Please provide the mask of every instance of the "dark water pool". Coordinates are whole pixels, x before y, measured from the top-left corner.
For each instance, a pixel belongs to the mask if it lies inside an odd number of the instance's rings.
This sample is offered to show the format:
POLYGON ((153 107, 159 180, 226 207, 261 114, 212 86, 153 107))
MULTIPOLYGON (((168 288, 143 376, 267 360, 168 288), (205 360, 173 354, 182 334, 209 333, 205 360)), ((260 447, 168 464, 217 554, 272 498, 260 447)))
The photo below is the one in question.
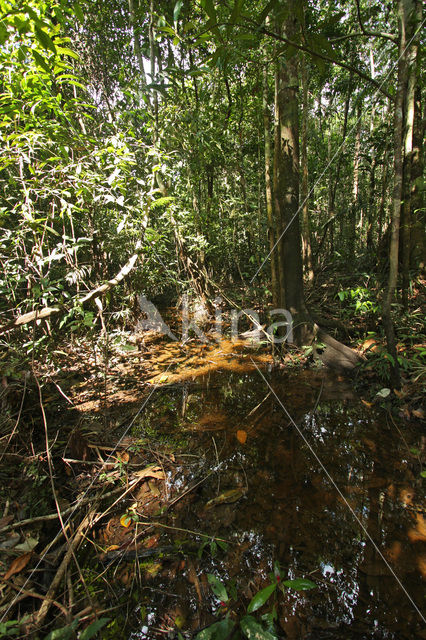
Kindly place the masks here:
POLYGON ((176 471, 168 478, 172 494, 184 487, 194 487, 171 508, 163 521, 160 545, 172 545, 185 551, 178 557, 157 559, 157 564, 143 573, 141 585, 128 601, 127 612, 128 639, 179 638, 194 638, 200 630, 227 615, 237 622, 245 614, 248 603, 259 590, 270 584, 274 565, 280 567, 281 580, 307 578, 317 586, 309 591, 282 590, 277 592, 255 615, 260 622, 262 613, 276 611, 275 637, 301 639, 368 638, 399 639, 426 638, 424 619, 424 578, 426 574, 426 526, 422 504, 423 493, 419 452, 422 447, 422 434, 414 428, 401 425, 382 408, 363 405, 350 384, 330 374, 309 371, 292 374, 280 372, 216 373, 193 384, 156 391, 134 429, 134 435, 146 433, 156 440, 175 441, 176 471), (213 574, 224 586, 230 599, 223 607, 208 585, 207 574, 213 574))

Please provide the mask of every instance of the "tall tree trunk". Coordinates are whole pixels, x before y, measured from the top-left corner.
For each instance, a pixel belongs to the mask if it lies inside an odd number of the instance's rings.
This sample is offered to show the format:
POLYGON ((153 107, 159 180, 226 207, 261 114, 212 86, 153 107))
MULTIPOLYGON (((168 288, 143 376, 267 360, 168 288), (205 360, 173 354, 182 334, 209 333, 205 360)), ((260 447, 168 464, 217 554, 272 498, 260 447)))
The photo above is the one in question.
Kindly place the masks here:
POLYGON ((405 117, 403 138, 403 203, 401 213, 401 236, 400 240, 402 252, 402 301, 404 308, 408 309, 408 298, 412 217, 412 205, 411 201, 412 189, 412 163, 415 98, 417 79, 417 66, 418 40, 415 36, 415 31, 417 18, 416 5, 421 3, 411 0, 406 3, 406 8, 409 13, 407 21, 407 62, 406 66, 407 78, 407 83, 404 107, 404 113, 405 117))
MULTIPOLYGON (((281 254, 280 271, 282 271, 284 288, 281 292, 280 304, 292 313, 294 324, 294 336, 296 344, 302 344, 305 337, 306 325, 303 320, 305 313, 303 282, 303 272, 299 210, 299 131, 298 108, 298 55, 293 55, 278 67, 278 78, 277 97, 279 134, 276 158, 277 165, 276 169, 277 175, 275 200, 281 228, 281 254)), ((291 38, 298 31, 296 6, 297 0, 288 0, 288 16, 283 27, 287 37, 291 38)))
POLYGON ((354 261, 356 249, 355 245, 356 237, 356 228, 358 207, 359 191, 359 175, 361 128, 361 117, 362 113, 360 104, 359 104, 356 111, 356 119, 357 117, 355 144, 354 157, 353 180, 351 213, 349 235, 349 255, 351 260, 354 261))
POLYGON ((271 170, 272 166, 271 133, 271 121, 269 107, 268 74, 268 65, 265 63, 263 67, 263 113, 264 135, 265 173, 265 189, 266 205, 268 228, 268 237, 270 254, 271 276, 272 300, 274 307, 278 307, 279 302, 279 291, 277 271, 277 253, 275 250, 276 235, 273 205, 272 179, 271 170))
POLYGON ((301 193, 302 219, 302 239, 303 265, 308 281, 312 281, 314 277, 311 241, 309 208, 308 175, 307 133, 308 113, 308 82, 305 55, 303 55, 301 62, 301 72, 303 99, 303 104, 301 134, 301 162, 302 170, 301 193))
POLYGON ((383 321, 387 342, 387 347, 393 361, 391 365, 391 383, 395 388, 400 388, 400 375, 397 357, 395 331, 391 312, 391 308, 398 277, 398 267, 400 224, 401 201, 403 192, 403 144, 404 122, 404 106, 406 98, 407 74, 407 23, 413 0, 398 0, 399 51, 397 87, 394 110, 394 184, 392 200, 391 229, 391 234, 389 254, 389 271, 387 288, 383 302, 383 321))
POLYGON ((424 190, 422 184, 422 179, 424 168, 423 142, 424 138, 425 119, 422 115, 421 89, 417 86, 415 102, 414 134, 413 147, 412 166, 411 173, 413 188, 411 200, 412 204, 412 208, 413 222, 411 240, 411 268, 426 271, 426 214, 424 198, 424 190))

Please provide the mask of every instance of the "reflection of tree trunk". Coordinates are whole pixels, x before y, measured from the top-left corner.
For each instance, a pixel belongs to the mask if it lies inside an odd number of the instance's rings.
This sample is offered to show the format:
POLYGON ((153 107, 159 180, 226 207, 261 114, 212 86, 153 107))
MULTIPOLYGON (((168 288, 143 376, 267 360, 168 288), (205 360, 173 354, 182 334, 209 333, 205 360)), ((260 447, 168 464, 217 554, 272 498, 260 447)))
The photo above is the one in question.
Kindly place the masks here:
POLYGON ((277 273, 277 254, 275 250, 276 234, 275 230, 273 204, 272 182, 271 169, 271 137, 270 128, 271 124, 270 119, 268 92, 268 67, 265 62, 263 69, 263 112, 264 134, 265 170, 265 184, 266 206, 268 226, 268 236, 270 255, 272 300, 274 308, 278 306, 279 291, 277 273))
POLYGON ((312 281, 314 277, 312 257, 309 210, 308 195, 308 166, 307 143, 308 102, 308 82, 305 55, 301 62, 301 71, 303 98, 302 127, 301 130, 301 163, 302 171, 301 192, 302 214, 302 238, 303 264, 305 272, 309 281, 312 281))

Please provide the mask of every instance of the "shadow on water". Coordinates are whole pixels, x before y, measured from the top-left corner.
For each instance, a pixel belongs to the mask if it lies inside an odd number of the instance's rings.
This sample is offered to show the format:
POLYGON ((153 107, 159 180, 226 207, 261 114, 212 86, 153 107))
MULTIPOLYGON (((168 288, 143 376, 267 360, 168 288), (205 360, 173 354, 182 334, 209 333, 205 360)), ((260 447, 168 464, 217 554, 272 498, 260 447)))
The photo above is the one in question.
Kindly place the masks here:
MULTIPOLYGON (((268 575, 278 562, 284 579, 310 578, 317 588, 307 591, 284 590, 276 602, 279 637, 299 639, 354 638, 379 638, 394 639, 425 638, 418 609, 422 609, 424 598, 422 582, 426 574, 426 529, 421 508, 421 482, 416 461, 398 430, 382 410, 365 407, 355 395, 352 386, 330 374, 307 371, 292 374, 274 371, 265 375, 269 384, 257 373, 217 373, 176 389, 157 389, 132 435, 148 434, 159 439, 178 438, 183 454, 176 453, 177 470, 169 486, 198 485, 179 500, 163 523, 176 529, 162 529, 161 543, 193 550, 146 572, 129 617, 131 639, 177 638, 176 628, 186 637, 191 637, 226 613, 207 583, 207 573, 215 574, 232 596, 227 610, 232 619, 243 615, 251 598, 271 581, 268 575), (210 543, 188 532, 203 532, 210 543), (227 548, 212 539, 227 540, 227 548)), ((272 609, 273 599, 266 604, 264 611, 272 609)))

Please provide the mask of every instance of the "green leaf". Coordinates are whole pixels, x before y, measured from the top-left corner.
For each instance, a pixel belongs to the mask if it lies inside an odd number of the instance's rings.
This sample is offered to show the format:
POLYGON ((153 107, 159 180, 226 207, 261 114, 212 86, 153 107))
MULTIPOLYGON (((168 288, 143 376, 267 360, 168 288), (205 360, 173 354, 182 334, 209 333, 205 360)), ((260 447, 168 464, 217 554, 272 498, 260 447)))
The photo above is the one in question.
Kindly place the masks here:
POLYGON ((298 579, 283 581, 283 585, 289 588, 293 589, 297 591, 303 591, 312 589, 317 587, 315 583, 308 579, 303 579, 298 579))
POLYGON ((271 0, 271 1, 267 3, 267 4, 258 16, 257 21, 259 25, 262 25, 266 18, 270 13, 276 4, 277 4, 277 0, 271 0))
POLYGON ((173 13, 173 17, 174 23, 177 23, 181 10, 183 4, 183 0, 178 0, 175 5, 173 13))
POLYGON ((235 623, 228 618, 215 623, 198 633, 194 640, 225 640, 230 634, 235 627, 235 623))
POLYGON ((110 618, 101 618, 96 620, 80 633, 79 640, 89 640, 95 636, 97 632, 105 626, 110 620, 110 618))
POLYGON ((57 53, 56 47, 51 38, 45 31, 41 29, 37 26, 34 27, 35 35, 37 39, 44 49, 49 50, 55 54, 57 53))
POLYGON ((234 24, 239 17, 241 13, 241 10, 244 4, 245 0, 235 0, 233 8, 231 15, 230 20, 231 25, 234 24))
POLYGON ((78 4, 80 3, 75 2, 73 5, 73 10, 75 15, 81 24, 85 23, 84 22, 84 15, 80 5, 78 4))
POLYGON ((422 478, 426 478, 426 470, 425 470, 423 471, 422 471, 420 475, 421 475, 422 478))
POLYGON ((36 65, 44 69, 45 71, 49 73, 50 69, 48 64, 45 58, 38 53, 37 51, 33 49, 32 54, 36 63, 36 65))
POLYGON ((252 613, 262 607, 276 589, 277 585, 276 583, 268 586, 257 593, 252 599, 247 609, 248 613, 252 613))
POLYGON ((8 32, 6 27, 3 22, 0 22, 0 45, 3 45, 7 39, 8 37, 8 32))
POLYGON ((75 636, 74 632, 77 627, 79 623, 79 619, 77 618, 70 624, 64 627, 56 629, 51 632, 46 636, 45 636, 44 640, 68 640, 75 636))
POLYGON ((213 3, 212 0, 200 0, 200 3, 202 7, 206 12, 211 20, 212 20, 216 25, 217 21, 216 11, 213 3))
POLYGON ((227 602, 229 599, 226 589, 222 582, 216 578, 213 574, 207 574, 208 581, 214 594, 223 602, 227 602))
POLYGON ((244 635, 250 640, 277 640, 277 636, 264 629, 261 624, 256 621, 256 619, 251 616, 245 616, 240 623, 241 629, 244 635))

